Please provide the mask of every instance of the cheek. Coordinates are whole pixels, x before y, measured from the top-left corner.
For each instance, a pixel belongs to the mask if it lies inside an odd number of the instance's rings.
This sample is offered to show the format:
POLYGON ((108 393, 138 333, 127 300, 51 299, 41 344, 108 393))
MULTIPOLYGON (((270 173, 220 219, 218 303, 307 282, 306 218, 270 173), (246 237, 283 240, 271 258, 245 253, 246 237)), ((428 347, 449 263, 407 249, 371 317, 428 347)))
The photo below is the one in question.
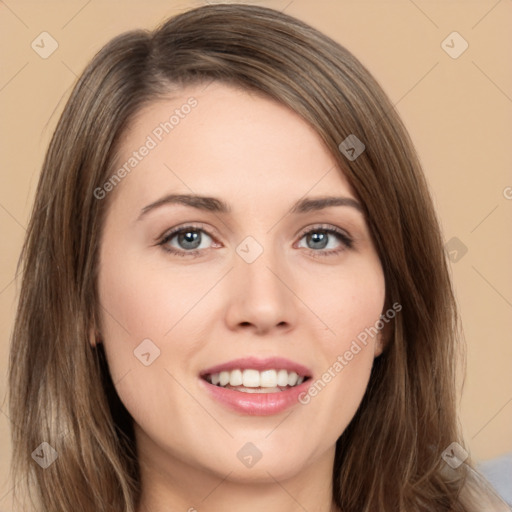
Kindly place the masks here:
MULTIPOLYGON (((160 263, 155 265, 143 260, 137 255, 116 259, 113 252, 105 254, 99 276, 99 293, 103 316, 102 334, 113 343, 119 342, 121 346, 129 345, 131 351, 143 340, 148 338, 162 345, 168 344, 185 323, 190 327, 190 318, 194 316, 197 306, 220 277, 210 272, 198 278, 199 273, 191 266, 172 273, 160 263)), ((182 344, 191 347, 190 343, 182 344)))
POLYGON ((317 295, 315 305, 318 311, 322 311, 322 320, 327 326, 318 340, 317 353, 322 355, 315 381, 309 389, 308 393, 301 397, 301 402, 307 407, 311 407, 311 415, 320 424, 328 425, 333 437, 337 438, 344 430, 355 414, 366 391, 375 355, 375 348, 381 334, 379 320, 383 311, 385 299, 385 283, 380 264, 374 263, 346 273, 340 272, 329 284, 328 293, 317 295))
POLYGON ((129 411, 135 415, 138 409, 144 407, 143 413, 159 410, 159 405, 152 402, 157 396, 149 390, 161 389, 169 384, 169 388, 179 388, 166 370, 178 377, 187 370, 189 363, 207 340, 207 321, 211 314, 213 294, 207 294, 222 277, 223 272, 204 272, 200 275, 194 267, 181 268, 179 272, 171 272, 160 264, 143 261, 140 256, 118 248, 115 237, 111 236, 109 249, 103 251, 99 273, 98 290, 101 306, 102 321, 100 330, 113 382, 119 384, 118 392, 129 411))
POLYGON ((182 326, 187 323, 187 313, 204 293, 208 283, 198 283, 193 279, 188 280, 183 276, 175 276, 170 283, 161 270, 142 263, 138 257, 115 257, 123 251, 111 251, 103 255, 99 276, 98 289, 100 299, 102 316, 101 329, 102 339, 114 384, 122 381, 125 387, 134 382, 134 389, 122 394, 127 397, 138 396, 143 389, 158 388, 158 378, 162 379, 163 363, 168 357, 172 343, 172 358, 181 361, 187 360, 194 347, 191 343, 173 343, 182 326))
POLYGON ((383 311, 385 300, 385 285, 384 276, 379 262, 370 260, 362 262, 330 276, 329 281, 325 283, 325 293, 317 293, 311 297, 315 302, 315 309, 319 311, 328 331, 327 335, 323 337, 323 351, 332 358, 350 349, 353 340, 358 340, 361 346, 373 346, 380 334, 380 329, 375 329, 383 311))
MULTIPOLYGON (((193 280, 188 281, 189 286, 183 286, 184 276, 176 276, 170 284, 161 270, 142 263, 136 258, 125 257, 122 261, 107 254, 102 260, 104 272, 100 269, 98 290, 102 309, 101 333, 109 368, 115 388, 122 402, 136 422, 146 425, 155 425, 171 415, 168 409, 172 407, 168 396, 180 396, 180 387, 173 378, 174 369, 172 361, 188 361, 196 348, 193 343, 184 343, 183 329, 187 324, 187 313, 205 292, 206 284, 201 285, 193 280)), ((179 406, 185 411, 188 404, 184 401, 179 406)))
POLYGON ((153 335, 157 337, 163 336, 178 320, 182 316, 189 298, 196 296, 199 291, 192 286, 184 288, 180 285, 179 277, 168 283, 162 273, 135 259, 118 262, 110 261, 110 257, 105 257, 104 264, 105 272, 100 272, 99 287, 99 292, 106 322, 106 328, 113 327, 115 331, 119 326, 134 339, 138 336, 149 337, 153 335))

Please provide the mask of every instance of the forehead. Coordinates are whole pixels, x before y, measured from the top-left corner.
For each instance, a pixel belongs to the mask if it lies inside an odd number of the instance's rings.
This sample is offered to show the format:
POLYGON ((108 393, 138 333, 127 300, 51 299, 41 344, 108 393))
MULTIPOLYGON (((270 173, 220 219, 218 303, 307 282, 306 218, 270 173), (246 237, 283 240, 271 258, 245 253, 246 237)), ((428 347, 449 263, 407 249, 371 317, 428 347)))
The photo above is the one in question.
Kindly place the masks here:
POLYGON ((297 199, 307 194, 320 195, 336 191, 349 196, 355 196, 337 163, 313 128, 291 109, 260 94, 215 82, 208 85, 192 86, 175 91, 168 97, 149 104, 134 117, 120 144, 115 169, 125 168, 126 172, 118 191, 128 199, 137 197, 142 201, 154 200, 155 195, 165 192, 195 193, 228 198, 230 202, 248 206, 252 197, 261 206, 282 203, 283 198, 288 195, 297 199))

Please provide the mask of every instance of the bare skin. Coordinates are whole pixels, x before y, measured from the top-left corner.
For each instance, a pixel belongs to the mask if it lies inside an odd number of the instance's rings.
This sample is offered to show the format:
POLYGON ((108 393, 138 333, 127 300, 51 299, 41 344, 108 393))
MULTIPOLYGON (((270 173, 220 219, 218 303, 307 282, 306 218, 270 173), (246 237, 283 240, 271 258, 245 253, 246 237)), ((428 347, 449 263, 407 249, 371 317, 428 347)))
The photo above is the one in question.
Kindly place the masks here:
MULTIPOLYGON (((134 419, 138 453, 141 465, 142 497, 138 512, 237 510, 241 512, 294 512, 301 507, 310 512, 335 512, 331 485, 335 444, 354 415, 366 390, 374 358, 382 352, 380 334, 375 336, 336 373, 332 366, 366 327, 373 326, 383 312, 385 293, 383 270, 362 212, 353 203, 298 213, 289 213, 296 200, 333 196, 357 200, 349 184, 316 133, 297 114, 269 99, 218 83, 175 91, 167 99, 150 104, 136 117, 124 139, 117 159, 120 167, 151 137, 158 143, 115 188, 103 231, 99 272, 99 293, 103 314, 100 329, 114 383, 120 397, 134 419), (279 356, 307 366, 316 381, 331 368, 331 380, 306 404, 298 402, 280 413, 263 416, 234 412, 205 392, 200 376, 203 369, 248 355, 260 358, 279 356), (216 197, 231 206, 228 214, 168 203, 142 211, 170 193, 216 197), (178 236, 163 241, 172 228, 191 226, 202 239, 193 257, 191 246, 178 236), (154 129, 193 97, 198 105, 180 110, 180 121, 158 141, 154 129), (146 366, 133 353, 145 338, 160 350, 159 356, 146 366), (261 453, 261 460, 247 468, 236 454, 249 442, 261 453), (245 247, 252 255, 260 246, 262 253, 249 264, 236 249, 251 236, 245 247), (321 234, 328 241, 323 248, 317 238, 321 234), (324 230, 337 227, 342 237, 324 230)), ((156 355, 153 345, 147 345, 146 363, 156 355)))

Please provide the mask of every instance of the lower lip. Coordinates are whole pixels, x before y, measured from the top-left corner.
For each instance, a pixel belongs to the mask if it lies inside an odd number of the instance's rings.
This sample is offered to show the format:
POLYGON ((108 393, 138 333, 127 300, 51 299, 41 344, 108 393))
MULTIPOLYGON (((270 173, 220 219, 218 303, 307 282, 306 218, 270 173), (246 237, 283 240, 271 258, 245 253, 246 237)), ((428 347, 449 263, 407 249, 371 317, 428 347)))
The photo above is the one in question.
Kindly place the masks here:
POLYGON ((212 398, 234 411, 248 415, 263 416, 277 414, 295 405, 299 404, 299 395, 307 390, 312 379, 311 378, 299 385, 279 392, 271 393, 247 393, 224 388, 211 384, 202 378, 200 381, 212 398))

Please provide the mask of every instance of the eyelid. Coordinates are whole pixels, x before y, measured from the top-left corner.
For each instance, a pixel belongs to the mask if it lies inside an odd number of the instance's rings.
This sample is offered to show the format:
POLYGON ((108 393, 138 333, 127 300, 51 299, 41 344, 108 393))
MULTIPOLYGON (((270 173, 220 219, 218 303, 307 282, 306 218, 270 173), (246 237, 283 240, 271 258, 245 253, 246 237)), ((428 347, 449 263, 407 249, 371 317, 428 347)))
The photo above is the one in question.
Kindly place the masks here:
POLYGON ((304 236, 312 232, 319 231, 323 231, 336 236, 341 243, 342 247, 341 248, 325 250, 317 250, 304 248, 313 258, 320 258, 339 255, 344 251, 353 249, 354 243, 353 237, 345 230, 334 225, 326 224, 315 224, 307 227, 300 231, 298 237, 298 242, 300 242, 304 236))
MULTIPOLYGON (((315 224, 303 228, 296 237, 298 237, 298 242, 300 242, 304 236, 312 232, 319 231, 323 231, 333 235, 337 235, 343 246, 342 249, 318 250, 303 248, 315 257, 322 257, 340 253, 345 250, 353 248, 353 238, 348 232, 334 225, 326 224, 315 224)), ((161 246, 167 252, 177 255, 194 257, 203 254, 212 248, 203 249, 183 250, 165 247, 166 243, 180 233, 188 230, 192 230, 202 231, 213 240, 216 241, 217 237, 211 234, 206 225, 200 222, 188 222, 188 223, 172 228, 168 230, 158 238, 155 245, 161 246)))
POLYGON ((195 230, 203 232, 216 242, 218 237, 210 232, 210 228, 207 225, 200 222, 193 222, 193 221, 172 228, 166 231, 156 239, 155 244, 163 247, 168 252, 183 255, 192 255, 206 251, 208 249, 196 249, 187 251, 175 249, 167 249, 164 247, 166 243, 175 236, 180 233, 189 230, 193 231, 195 230))
POLYGON ((301 238, 312 231, 318 230, 319 231, 333 232, 344 237, 351 242, 353 242, 352 236, 345 230, 338 227, 334 225, 326 224, 315 224, 305 228, 299 232, 298 237, 301 238))
POLYGON ((157 237, 156 242, 159 242, 172 236, 188 229, 193 230, 203 231, 212 238, 217 238, 217 236, 212 234, 210 231, 214 231, 208 226, 200 222, 196 222, 192 221, 166 230, 163 234, 157 237))

